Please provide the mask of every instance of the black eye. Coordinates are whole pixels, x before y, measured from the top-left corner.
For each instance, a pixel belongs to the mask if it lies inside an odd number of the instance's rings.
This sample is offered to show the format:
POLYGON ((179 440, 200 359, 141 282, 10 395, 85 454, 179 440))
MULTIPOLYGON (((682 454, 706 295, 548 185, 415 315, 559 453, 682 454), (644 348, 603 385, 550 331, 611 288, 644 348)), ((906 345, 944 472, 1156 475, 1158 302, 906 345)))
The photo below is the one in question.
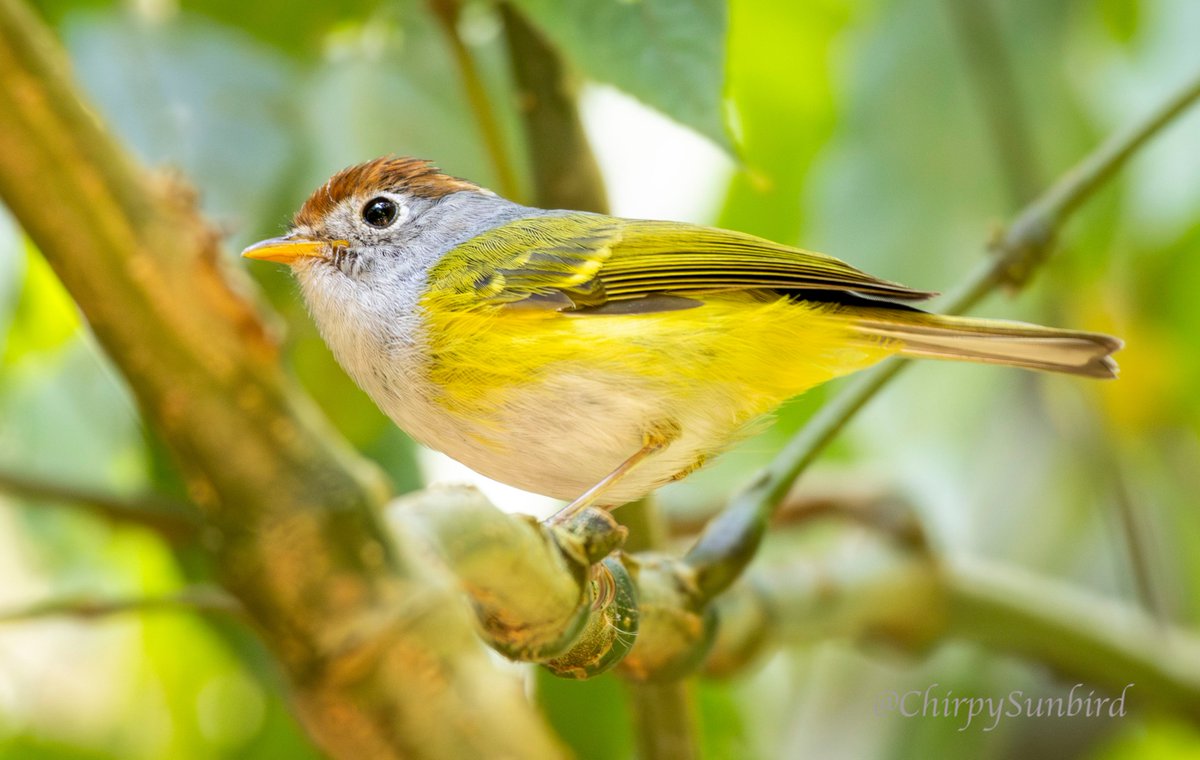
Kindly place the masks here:
POLYGON ((377 228, 385 228, 391 225, 397 218, 399 210, 395 201, 385 197, 376 197, 367 202, 363 208, 362 217, 367 224, 377 228))

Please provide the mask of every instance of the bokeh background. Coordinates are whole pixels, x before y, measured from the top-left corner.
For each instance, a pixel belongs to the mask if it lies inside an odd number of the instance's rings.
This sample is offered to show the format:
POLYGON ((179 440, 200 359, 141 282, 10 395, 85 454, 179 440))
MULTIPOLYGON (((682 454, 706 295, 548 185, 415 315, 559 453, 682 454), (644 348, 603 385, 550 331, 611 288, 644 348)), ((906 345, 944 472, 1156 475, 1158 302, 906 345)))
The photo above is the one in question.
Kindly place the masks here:
MULTIPOLYGON (((926 289, 947 289, 978 263, 996 226, 1112 131, 1136 120, 1200 70, 1200 5, 1193 0, 735 0, 727 6, 714 0, 518 1, 578 75, 581 113, 616 214, 711 223, 834 254, 877 274, 926 289)), ((1125 338, 1120 381, 1100 384, 993 368, 926 363, 903 376, 867 409, 805 480, 825 490, 868 485, 911 502, 935 549, 950 561, 986 559, 1112 599, 1170 625, 1195 630, 1200 616, 1200 405, 1200 307, 1200 118, 1200 111, 1181 118, 1067 224, 1054 258, 1017 298, 993 297, 980 313, 1111 332, 1125 338)), ((498 178, 445 38, 425 3, 408 0, 341 0, 310 5, 226 0, 43 0, 34 4, 56 30, 98 115, 147 164, 180 173, 197 187, 203 210, 227 232, 229 252, 280 231, 303 198, 337 168, 388 153, 434 158, 445 170, 496 188, 498 178)), ((228 619, 171 609, 82 620, 50 617, 0 625, 0 758, 301 758, 318 756, 289 715, 277 684, 248 633, 228 619)), ((1200 757, 1200 729, 1177 718, 1140 711, 1116 720, 1005 719, 995 731, 959 730, 961 720, 875 715, 877 695, 931 685, 963 695, 1057 694, 1068 684, 1042 666, 951 641, 916 656, 832 639, 774 653, 735 677, 697 684, 703 747, 707 757, 1200 757)), ((183 493, 171 465, 48 266, 0 208, 0 470, 125 495, 183 493)), ((60 505, 13 499, 0 492, 0 612, 51 599, 128 599, 170 593, 201 572, 154 533, 60 505)), ((314 331, 286 272, 255 265, 253 273, 282 318, 288 365, 347 439, 383 466, 401 491, 435 481, 479 480, 456 464, 412 445, 340 371, 314 331)), ((530 673, 528 684, 580 757, 629 758, 633 750, 626 695, 615 677, 577 685, 530 673)), ((674 515, 709 509, 743 484, 832 392, 821 388, 787 407, 771 429, 660 497, 674 515)), ((480 68, 522 199, 532 191, 501 25, 492 3, 470 0, 458 28, 480 68)), ((820 552, 828 532, 796 530, 771 538, 770 553, 820 552)), ((484 482, 486 493, 507 508, 546 514, 552 502, 484 482)), ((853 553, 856 527, 827 539, 853 553)))

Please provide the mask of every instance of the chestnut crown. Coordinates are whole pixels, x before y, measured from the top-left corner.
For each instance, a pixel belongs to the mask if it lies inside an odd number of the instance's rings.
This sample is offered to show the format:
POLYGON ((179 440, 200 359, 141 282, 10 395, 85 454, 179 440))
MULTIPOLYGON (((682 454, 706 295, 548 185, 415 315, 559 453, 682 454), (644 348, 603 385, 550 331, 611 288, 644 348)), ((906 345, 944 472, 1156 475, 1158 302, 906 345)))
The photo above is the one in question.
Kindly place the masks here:
MULTIPOLYGON (((293 222, 294 227, 316 228, 347 200, 376 193, 390 193, 417 198, 436 199, 463 190, 480 191, 480 187, 466 180, 445 174, 430 161, 407 157, 383 157, 341 170, 310 195, 295 216, 293 222)), ((364 208, 364 219, 372 212, 368 208, 364 208)))

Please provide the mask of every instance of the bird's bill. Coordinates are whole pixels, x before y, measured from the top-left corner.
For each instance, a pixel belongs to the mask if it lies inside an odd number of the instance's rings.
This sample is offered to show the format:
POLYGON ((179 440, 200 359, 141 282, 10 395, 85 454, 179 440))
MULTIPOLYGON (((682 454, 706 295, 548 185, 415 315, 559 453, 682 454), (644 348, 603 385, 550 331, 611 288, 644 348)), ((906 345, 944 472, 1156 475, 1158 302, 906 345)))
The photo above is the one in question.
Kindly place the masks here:
POLYGON ((291 264, 302 258, 321 257, 328 256, 335 248, 347 246, 347 241, 317 241, 285 236, 260 241, 243 250, 241 255, 246 258, 291 264))

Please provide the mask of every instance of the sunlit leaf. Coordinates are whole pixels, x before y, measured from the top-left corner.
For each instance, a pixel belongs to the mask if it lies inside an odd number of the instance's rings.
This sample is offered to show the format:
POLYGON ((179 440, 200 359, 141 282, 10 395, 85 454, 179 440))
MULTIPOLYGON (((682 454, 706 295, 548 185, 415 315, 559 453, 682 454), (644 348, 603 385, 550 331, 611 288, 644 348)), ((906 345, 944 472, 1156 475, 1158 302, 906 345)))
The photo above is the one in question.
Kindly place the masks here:
POLYGON ((558 47, 562 54, 587 77, 614 85, 721 144, 730 145, 723 119, 722 100, 725 60, 726 8, 719 0, 516 0, 515 4, 525 11, 558 47))
POLYGON ((182 0, 181 7, 245 31, 301 58, 314 58, 328 32, 339 24, 361 20, 380 8, 389 5, 382 0, 325 0, 319 3, 304 4, 302 11, 293 3, 282 0, 268 0, 264 2, 244 2, 240 0, 182 0))
POLYGON ((26 355, 49 351, 62 346, 78 331, 81 323, 76 306, 42 256, 31 246, 27 246, 24 281, 0 359, 0 366, 13 364, 26 355))
POLYGON ((808 170, 833 131, 838 103, 835 95, 831 55, 833 45, 852 18, 844 0, 821 0, 804 3, 777 3, 761 0, 732 3, 729 40, 729 96, 743 159, 742 169, 734 176, 719 223, 786 243, 804 243, 798 239, 804 221, 802 195, 808 170))
POLYGON ((1105 26, 1115 39, 1124 43, 1130 42, 1138 32, 1143 11, 1139 0, 1101 0, 1097 4, 1100 17, 1105 26))

